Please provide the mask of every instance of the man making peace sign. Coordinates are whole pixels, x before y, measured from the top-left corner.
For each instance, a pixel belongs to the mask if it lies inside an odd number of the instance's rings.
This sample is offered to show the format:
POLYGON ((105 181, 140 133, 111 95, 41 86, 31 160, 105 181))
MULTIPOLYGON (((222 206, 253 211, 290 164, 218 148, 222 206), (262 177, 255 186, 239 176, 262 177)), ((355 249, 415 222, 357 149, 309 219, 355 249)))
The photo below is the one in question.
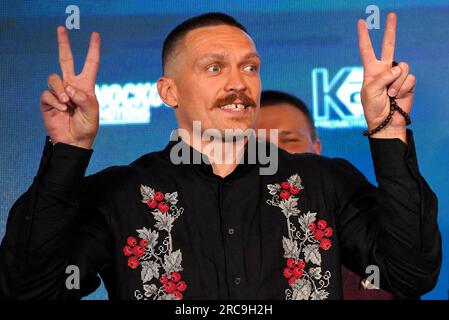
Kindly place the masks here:
POLYGON ((57 29, 62 76, 49 76, 49 89, 42 94, 41 107, 48 136, 38 173, 29 190, 18 199, 10 211, 6 234, 0 249, 0 294, 9 298, 80 298, 94 291, 102 278, 111 299, 268 299, 317 300, 342 298, 341 264, 363 276, 368 267, 379 269, 379 286, 401 297, 415 297, 432 289, 437 279, 441 261, 441 240, 437 224, 437 199, 418 171, 412 133, 406 130, 406 119, 411 108, 415 81, 404 62, 392 69, 397 17, 393 13, 388 16, 381 61, 376 60, 364 21, 358 23, 360 49, 365 71, 361 97, 367 123, 369 140, 378 187, 373 186, 348 161, 309 154, 290 154, 254 140, 252 136, 243 136, 243 148, 238 145, 241 138, 193 141, 207 131, 226 138, 230 131, 244 131, 254 127, 260 100, 260 59, 254 43, 245 28, 232 17, 215 12, 187 19, 172 31, 165 40, 162 55, 164 74, 158 81, 158 92, 163 102, 174 108, 179 127, 184 133, 179 140, 170 142, 164 150, 144 155, 129 165, 112 167, 90 176, 84 177, 98 128, 98 103, 94 94, 94 85, 99 63, 100 37, 93 32, 85 65, 81 74, 75 75, 67 32, 62 28, 57 29), (277 171, 269 175, 260 174, 266 164, 257 152, 267 147, 278 163, 277 171), (206 152, 212 143, 233 150, 230 162, 206 152), (79 269, 80 287, 67 284, 67 267, 79 269), (187 155, 187 162, 172 161, 179 152, 187 155), (195 120, 201 123, 201 132, 195 131, 195 120))
MULTIPOLYGON (((415 76, 409 73, 409 67, 407 63, 401 62, 396 66, 392 68, 395 47, 396 25, 396 15, 392 13, 387 16, 383 42, 382 47, 381 60, 377 60, 372 46, 366 24, 364 20, 358 20, 359 47, 364 69, 364 79, 361 92, 362 105, 369 130, 378 126, 388 115, 390 111, 390 97, 396 98, 398 105, 401 106, 406 113, 410 113, 413 100, 414 89, 416 82, 415 76)), ((390 124, 386 128, 371 136, 377 138, 398 138, 407 143, 404 117, 398 112, 394 113, 390 124)))

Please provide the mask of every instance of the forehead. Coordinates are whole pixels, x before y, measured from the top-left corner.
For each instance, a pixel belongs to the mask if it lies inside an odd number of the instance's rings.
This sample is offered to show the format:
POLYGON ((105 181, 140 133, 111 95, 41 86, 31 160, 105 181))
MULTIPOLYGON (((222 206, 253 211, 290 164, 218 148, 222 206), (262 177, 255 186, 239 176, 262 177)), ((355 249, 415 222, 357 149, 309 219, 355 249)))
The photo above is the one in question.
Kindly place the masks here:
POLYGON ((199 57, 205 54, 211 53, 215 53, 223 55, 237 54, 243 56, 252 52, 257 52, 254 42, 249 35, 237 27, 225 25, 219 25, 217 26, 211 26, 195 29, 187 33, 184 39, 184 49, 187 54, 193 57, 199 57))

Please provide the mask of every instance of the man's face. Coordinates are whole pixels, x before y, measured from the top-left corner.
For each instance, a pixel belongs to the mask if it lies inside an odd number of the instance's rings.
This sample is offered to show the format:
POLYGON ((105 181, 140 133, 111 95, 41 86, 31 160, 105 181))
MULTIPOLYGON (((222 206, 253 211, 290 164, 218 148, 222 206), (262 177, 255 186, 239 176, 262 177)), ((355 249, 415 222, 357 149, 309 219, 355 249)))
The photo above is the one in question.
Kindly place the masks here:
MULTIPOLYGON (((312 153, 321 154, 321 145, 318 139, 315 141, 312 140, 312 133, 309 127, 306 116, 297 108, 287 103, 279 103, 281 104, 267 105, 260 109, 259 115, 256 124, 256 129, 265 129, 269 134, 269 129, 279 129, 278 142, 278 147, 290 153, 312 153)), ((276 141, 272 141, 271 142, 276 143, 276 141)))
POLYGON ((261 85, 259 72, 260 60, 252 39, 243 31, 235 27, 224 25, 205 27, 190 31, 179 45, 179 51, 171 63, 175 65, 173 77, 176 89, 177 106, 176 110, 179 127, 191 130, 193 120, 199 120, 203 130, 211 128, 219 129, 222 133, 224 129, 246 129, 253 128, 259 107, 261 85))

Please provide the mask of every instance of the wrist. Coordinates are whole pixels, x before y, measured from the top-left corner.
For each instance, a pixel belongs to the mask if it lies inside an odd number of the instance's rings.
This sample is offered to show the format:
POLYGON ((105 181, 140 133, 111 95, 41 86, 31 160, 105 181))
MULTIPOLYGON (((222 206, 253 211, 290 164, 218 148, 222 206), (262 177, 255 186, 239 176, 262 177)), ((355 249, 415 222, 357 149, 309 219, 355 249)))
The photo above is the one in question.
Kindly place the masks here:
POLYGON ((406 127, 405 125, 403 126, 398 127, 392 126, 388 126, 386 127, 382 130, 371 135, 371 138, 378 139, 393 139, 395 138, 399 139, 405 143, 407 143, 406 127))
POLYGON ((77 147, 87 149, 91 149, 93 144, 93 140, 89 141, 86 141, 78 142, 74 144, 73 145, 77 147))
POLYGON ((65 141, 52 139, 51 136, 49 140, 51 144, 52 143, 53 146, 57 144, 58 143, 62 143, 80 148, 87 149, 89 150, 92 149, 93 141, 95 140, 91 139, 88 139, 76 141, 65 141))
MULTIPOLYGON (((392 139, 397 138, 401 140, 405 143, 407 143, 406 122, 403 116, 398 112, 394 112, 390 121, 383 127, 378 131, 370 135, 371 138, 380 139, 392 139)), ((372 130, 378 126, 378 125, 368 123, 368 130, 372 130)))

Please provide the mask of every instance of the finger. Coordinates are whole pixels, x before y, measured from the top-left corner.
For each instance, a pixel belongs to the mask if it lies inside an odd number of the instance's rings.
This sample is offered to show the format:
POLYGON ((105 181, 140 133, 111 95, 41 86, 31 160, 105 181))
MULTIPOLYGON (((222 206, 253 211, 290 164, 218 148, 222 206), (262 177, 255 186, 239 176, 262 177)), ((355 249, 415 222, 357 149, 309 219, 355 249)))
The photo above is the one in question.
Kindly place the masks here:
POLYGON ((416 85, 416 77, 412 74, 408 74, 398 93, 396 97, 398 98, 402 98, 406 96, 406 95, 414 92, 414 89, 416 85))
POLYGON ((381 94, 385 90, 387 86, 394 82, 401 74, 402 70, 399 66, 397 66, 393 68, 385 71, 378 75, 371 83, 367 85, 366 90, 369 94, 375 96, 381 94))
POLYGON ((362 19, 359 19, 358 24, 358 40, 360 53, 364 67, 366 67, 368 64, 377 60, 373 49, 368 30, 366 26, 366 21, 362 19))
POLYGON ((392 62, 394 57, 395 45, 396 34, 397 18, 395 13, 389 13, 387 17, 383 41, 382 46, 381 61, 392 62))
POLYGON ((99 33, 93 32, 90 39, 89 48, 87 54, 85 63, 83 68, 82 73, 85 74, 95 82, 95 79, 97 74, 100 61, 100 53, 101 39, 99 33))
POLYGON ((82 91, 78 89, 76 89, 72 86, 69 85, 65 87, 65 90, 68 94, 72 102, 77 106, 82 107, 80 108, 85 108, 89 107, 89 100, 87 94, 82 91))
POLYGON ((52 73, 48 78, 47 82, 49 90, 57 97, 61 103, 65 103, 69 102, 70 98, 69 97, 65 91, 63 81, 58 74, 52 73))
POLYGON ((57 29, 58 46, 59 56, 59 61, 62 73, 63 73, 63 78, 65 79, 68 77, 75 75, 74 70, 74 62, 71 50, 70 43, 67 30, 66 31, 65 27, 59 26, 57 29))
POLYGON ((401 62, 397 65, 400 67, 402 71, 399 77, 390 85, 388 90, 388 94, 390 97, 394 97, 398 94, 399 90, 403 84, 407 77, 409 73, 409 66, 407 63, 401 62))
POLYGON ((60 111, 66 111, 68 107, 64 104, 60 103, 58 99, 53 93, 48 90, 45 90, 41 95, 41 105, 43 109, 43 111, 47 111, 53 108, 54 108, 60 111))

